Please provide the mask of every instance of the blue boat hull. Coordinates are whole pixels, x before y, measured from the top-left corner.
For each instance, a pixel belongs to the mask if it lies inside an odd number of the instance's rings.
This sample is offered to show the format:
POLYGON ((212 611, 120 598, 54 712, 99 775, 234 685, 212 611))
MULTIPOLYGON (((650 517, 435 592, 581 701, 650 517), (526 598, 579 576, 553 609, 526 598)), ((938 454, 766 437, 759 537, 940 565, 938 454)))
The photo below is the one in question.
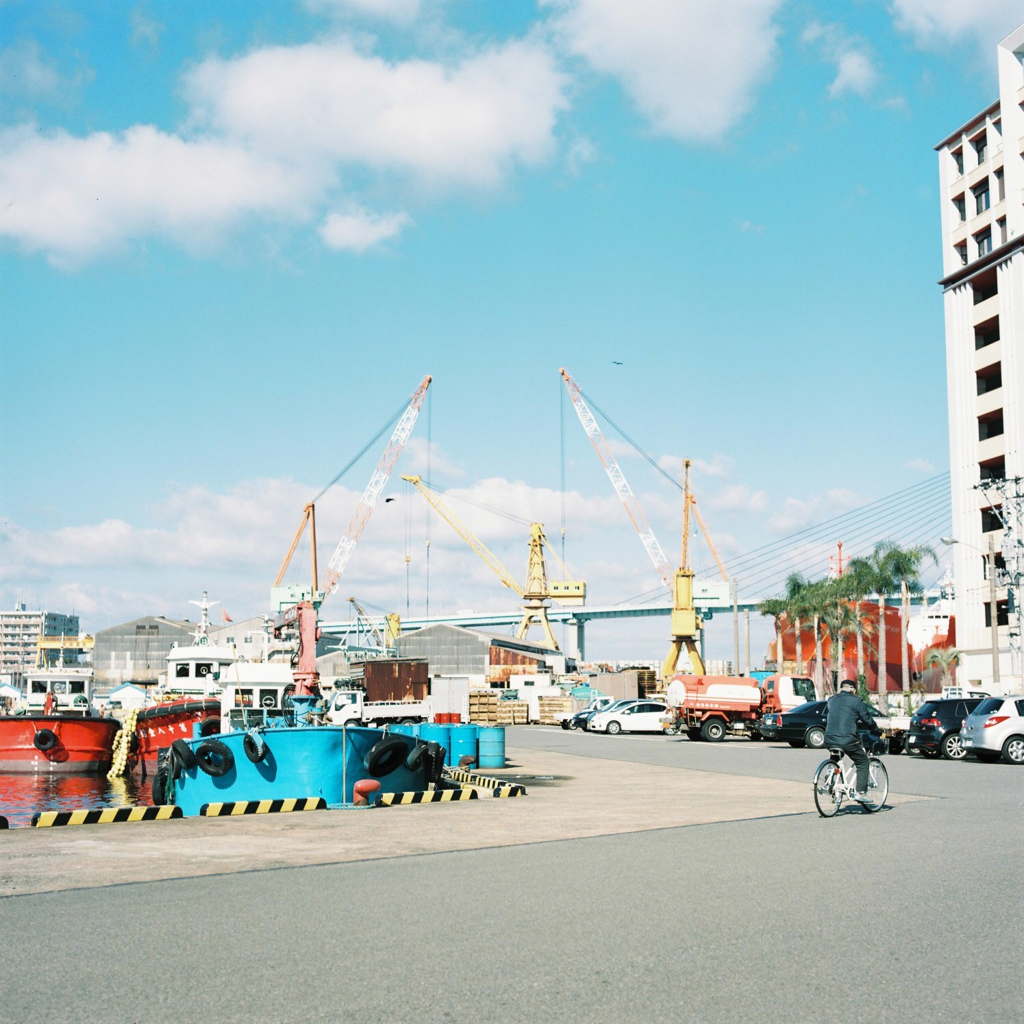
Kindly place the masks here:
MULTIPOLYGON (((254 764, 246 755, 243 745, 246 732, 236 731, 207 738, 223 742, 231 752, 233 764, 222 776, 210 776, 198 765, 188 770, 182 765, 178 779, 174 780, 173 801, 188 816, 196 816, 205 803, 313 797, 323 797, 329 805, 352 804, 354 783, 372 777, 365 767, 364 760, 373 746, 386 735, 405 743, 410 752, 418 742, 414 737, 360 727, 323 726, 315 728, 300 726, 270 728, 260 732, 266 751, 263 761, 254 764)), ((425 766, 411 772, 402 762, 393 772, 377 779, 383 793, 426 790, 428 781, 425 766)), ((198 737, 185 742, 195 751, 206 739, 198 737)))

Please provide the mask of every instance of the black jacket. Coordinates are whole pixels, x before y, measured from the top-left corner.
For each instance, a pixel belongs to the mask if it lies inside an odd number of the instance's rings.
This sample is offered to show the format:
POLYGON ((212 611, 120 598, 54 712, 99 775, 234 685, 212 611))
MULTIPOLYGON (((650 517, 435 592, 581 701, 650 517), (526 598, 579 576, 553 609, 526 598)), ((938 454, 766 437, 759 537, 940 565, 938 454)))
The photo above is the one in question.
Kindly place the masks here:
POLYGON ((827 746, 841 747, 858 741, 858 723, 861 723, 872 731, 877 731, 877 726, 870 708, 854 694, 847 692, 837 694, 829 698, 825 710, 825 742, 827 746))

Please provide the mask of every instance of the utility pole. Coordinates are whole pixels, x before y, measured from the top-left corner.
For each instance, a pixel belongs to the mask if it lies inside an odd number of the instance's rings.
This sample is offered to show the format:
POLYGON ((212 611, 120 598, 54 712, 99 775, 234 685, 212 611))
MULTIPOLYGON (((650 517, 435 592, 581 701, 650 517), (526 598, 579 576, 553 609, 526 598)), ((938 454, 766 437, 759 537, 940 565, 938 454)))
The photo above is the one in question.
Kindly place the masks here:
POLYGON ((745 607, 744 612, 744 626, 745 648, 745 670, 744 674, 749 677, 751 669, 750 640, 750 611, 749 607, 745 607))
POLYGON ((996 585, 995 545, 994 537, 990 535, 989 539, 988 566, 990 607, 992 670, 993 687, 997 693, 1000 688, 1000 674, 998 632, 998 609, 996 585))
POLYGON ((734 649, 733 674, 739 674, 740 643, 739 638, 739 622, 737 581, 735 577, 733 579, 733 600, 734 622, 734 649))

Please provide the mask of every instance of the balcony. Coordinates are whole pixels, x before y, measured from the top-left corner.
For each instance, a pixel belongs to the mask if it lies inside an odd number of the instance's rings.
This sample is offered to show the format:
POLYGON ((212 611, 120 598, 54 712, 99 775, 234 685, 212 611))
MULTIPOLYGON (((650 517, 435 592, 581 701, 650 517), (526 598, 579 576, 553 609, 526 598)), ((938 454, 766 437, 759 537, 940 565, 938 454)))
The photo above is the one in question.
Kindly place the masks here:
POLYGON ((999 296, 996 294, 974 305, 972 315, 972 325, 976 326, 998 315, 999 311, 999 296))
POLYGON ((1000 387, 976 397, 976 404, 975 415, 979 417, 996 411, 1002 408, 1004 403, 1003 389, 1000 387))
POLYGON ((984 161, 972 170, 968 172, 966 183, 968 190, 985 179, 989 172, 989 167, 987 161, 984 161))
POLYGON ((977 462, 983 462, 1000 457, 1005 455, 1005 440, 1004 435, 998 435, 978 442, 978 449, 977 462))

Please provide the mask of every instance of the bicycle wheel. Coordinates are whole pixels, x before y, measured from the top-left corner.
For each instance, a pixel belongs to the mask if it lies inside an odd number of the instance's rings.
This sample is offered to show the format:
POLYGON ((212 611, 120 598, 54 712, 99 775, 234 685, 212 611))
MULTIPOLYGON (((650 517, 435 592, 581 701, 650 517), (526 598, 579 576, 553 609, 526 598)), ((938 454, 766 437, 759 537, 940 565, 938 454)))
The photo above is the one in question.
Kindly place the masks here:
POLYGON ((887 771, 884 765, 879 759, 872 757, 869 763, 869 794, 872 798, 871 802, 861 804, 868 813, 878 811, 886 802, 888 791, 888 778, 887 771))
POLYGON ((834 760, 825 760, 818 768, 815 774, 813 785, 815 805, 820 815, 826 817, 834 816, 839 809, 842 798, 840 789, 841 781, 841 770, 834 760))

